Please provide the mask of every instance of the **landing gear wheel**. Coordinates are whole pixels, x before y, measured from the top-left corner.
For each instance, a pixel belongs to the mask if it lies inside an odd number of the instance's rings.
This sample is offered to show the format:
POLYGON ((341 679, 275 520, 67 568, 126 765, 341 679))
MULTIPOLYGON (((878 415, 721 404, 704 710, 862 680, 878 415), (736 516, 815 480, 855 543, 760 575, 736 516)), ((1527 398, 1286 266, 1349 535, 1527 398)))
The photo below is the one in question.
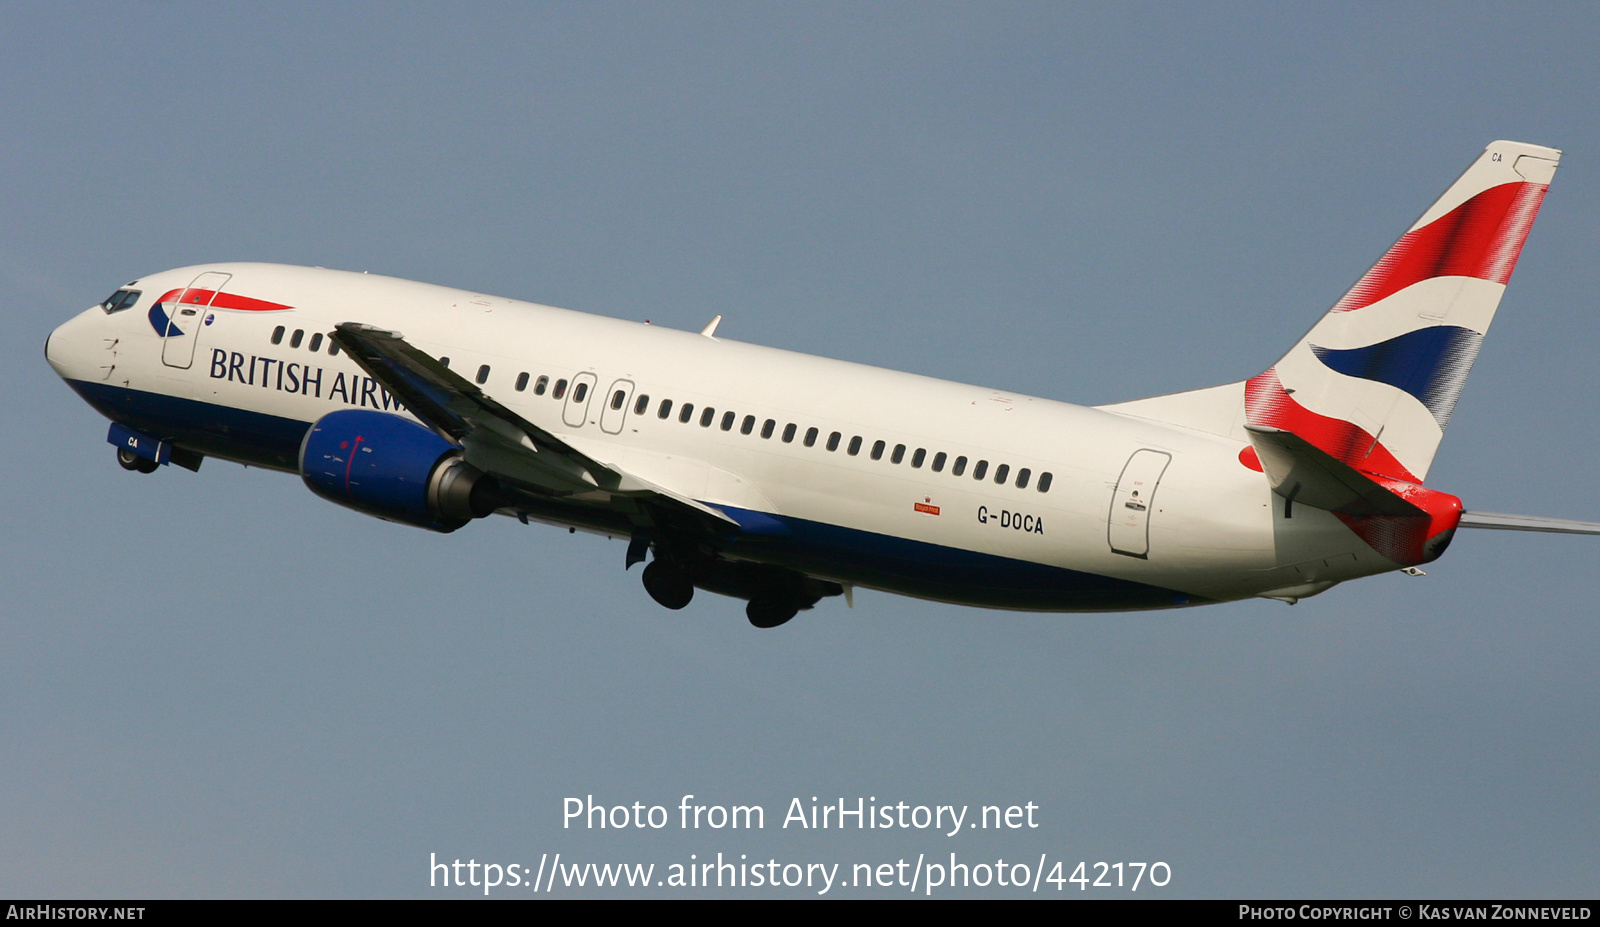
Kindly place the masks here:
POLYGON ((793 601, 779 597, 758 597, 750 600, 746 609, 747 617, 751 624, 757 628, 768 629, 783 625, 797 614, 799 607, 793 601))
POLYGON ((145 459, 124 448, 118 448, 116 452, 117 461, 125 470, 134 471, 147 474, 155 472, 160 466, 157 462, 145 459))
POLYGON ((674 610, 682 609, 690 603, 694 593, 694 586, 682 572, 659 561, 652 561, 644 570, 642 578, 647 593, 659 604, 666 608, 674 610))

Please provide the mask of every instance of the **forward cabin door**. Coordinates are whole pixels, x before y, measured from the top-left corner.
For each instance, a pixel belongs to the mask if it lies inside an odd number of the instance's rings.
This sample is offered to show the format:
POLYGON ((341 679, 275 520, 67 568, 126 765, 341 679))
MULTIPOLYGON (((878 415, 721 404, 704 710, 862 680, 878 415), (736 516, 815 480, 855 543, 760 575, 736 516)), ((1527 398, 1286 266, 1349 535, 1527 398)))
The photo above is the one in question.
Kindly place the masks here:
POLYGON ((1150 449, 1141 449, 1133 454, 1126 463, 1113 495, 1109 516, 1108 538, 1113 552, 1148 560, 1149 548, 1149 518, 1154 509, 1154 497, 1161 478, 1171 459, 1170 454, 1150 449))
POLYGON ((167 321, 163 335, 162 361, 165 365, 182 369, 191 368, 201 330, 212 321, 209 309, 214 299, 231 277, 228 273, 207 272, 200 275, 169 305, 165 306, 167 321))

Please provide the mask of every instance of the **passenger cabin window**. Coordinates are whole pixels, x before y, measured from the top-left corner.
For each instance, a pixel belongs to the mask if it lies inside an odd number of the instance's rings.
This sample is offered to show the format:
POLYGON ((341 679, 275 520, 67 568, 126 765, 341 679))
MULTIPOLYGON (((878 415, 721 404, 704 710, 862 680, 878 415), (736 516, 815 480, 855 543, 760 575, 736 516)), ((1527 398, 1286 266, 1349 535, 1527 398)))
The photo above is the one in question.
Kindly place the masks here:
POLYGON ((720 428, 726 432, 731 430, 735 421, 736 416, 734 412, 729 411, 724 414, 720 428))
POLYGON ((478 385, 482 385, 486 384, 490 371, 489 365, 481 365, 478 369, 475 379, 478 385))
POLYGON ((320 350, 321 344, 324 336, 320 333, 313 333, 308 348, 312 352, 314 353, 320 350))
POLYGON ((861 436, 853 436, 848 446, 847 453, 852 456, 859 455, 863 440, 861 436))
POLYGON ((973 478, 981 481, 986 475, 988 464, 988 460, 980 460, 974 465, 973 478))
POLYGON ((118 312, 131 307, 136 304, 140 296, 140 291, 124 289, 118 289, 100 305, 107 314, 118 312))
POLYGON ((534 390, 535 396, 543 396, 548 387, 549 381, 548 376, 540 375, 535 382, 534 390))
POLYGON ((1040 474, 1037 486, 1038 492, 1043 493, 1048 492, 1052 481, 1052 473, 1048 472, 1044 472, 1040 474))
POLYGON ((788 423, 785 428, 782 437, 783 443, 792 443, 795 437, 797 430, 797 425, 793 423, 788 423))
POLYGON ((920 468, 924 461, 926 453, 924 448, 919 448, 913 453, 911 464, 912 468, 920 468))
POLYGON ((878 460, 882 458, 886 443, 882 440, 878 440, 873 444, 870 454, 871 459, 878 460))
POLYGON ((567 385, 567 380, 563 378, 556 381, 551 394, 553 399, 560 400, 565 396, 567 385))
POLYGON ((715 417, 715 411, 714 407, 706 407, 702 412, 700 423, 700 427, 710 427, 715 417))
POLYGON ((693 403, 685 403, 682 407, 679 416, 680 423, 687 423, 691 421, 695 407, 693 403))
POLYGON ((329 336, 329 343, 328 352, 330 356, 336 356, 340 353, 340 349, 337 343, 333 339, 331 333, 329 336))
POLYGON ((942 472, 947 458, 946 452, 937 452, 934 457, 931 468, 934 472, 942 472))
POLYGON ((996 468, 995 483, 1001 485, 1005 484, 1009 475, 1009 465, 1001 464, 996 468))
MULTIPOLYGON (((439 359, 442 366, 448 368, 450 364, 450 358, 446 356, 439 359)), ((316 349, 316 341, 314 340, 310 349, 314 352, 316 349)))
POLYGON ((588 382, 580 382, 574 385, 573 396, 574 403, 582 403, 585 399, 588 389, 588 382))
POLYGON ((764 423, 761 430, 761 437, 764 439, 770 439, 775 430, 775 420, 771 419, 767 419, 764 423))
POLYGON ((826 444, 826 450, 830 452, 836 451, 839 445, 842 436, 840 432, 835 431, 831 433, 826 444))
POLYGON ((281 344, 286 330, 284 326, 280 325, 274 329, 271 338, 271 343, 275 345, 281 344))
MULTIPOLYGON (((646 394, 641 394, 635 402, 634 411, 634 415, 641 415, 648 409, 650 397, 646 394)), ((663 404, 670 412, 670 400, 664 400, 663 404)), ((665 413, 659 417, 666 418, 665 413)))
POLYGON ((951 471, 953 476, 962 476, 965 471, 967 463, 967 458, 963 456, 958 456, 955 460, 951 471))
POLYGON ((626 401, 626 393, 623 389, 615 391, 611 401, 611 408, 614 410, 620 410, 626 401))
POLYGON ((1023 489, 1027 488, 1030 478, 1031 471, 1027 468, 1021 468, 1018 473, 1016 485, 1018 489, 1023 489))
POLYGON ((819 430, 815 427, 809 427, 803 440, 804 446, 809 447, 813 447, 819 434, 819 430))
POLYGON ((748 435, 752 432, 756 420, 753 415, 746 415, 741 425, 741 434, 748 435))
POLYGON ((894 464, 900 464, 905 456, 906 446, 898 443, 895 447, 891 455, 891 462, 894 464))
POLYGON ((517 392, 525 391, 529 381, 530 377, 529 373, 525 372, 520 372, 515 384, 515 388, 517 392))
POLYGON ((302 342, 304 334, 304 330, 296 330, 292 335, 290 341, 291 348, 299 348, 302 342))
MULTIPOLYGON (((658 418, 665 420, 670 416, 673 406, 673 401, 669 399, 663 399, 658 410, 658 418)), ((648 407, 648 396, 644 396, 644 402, 636 409, 636 413, 642 413, 643 409, 648 407)))

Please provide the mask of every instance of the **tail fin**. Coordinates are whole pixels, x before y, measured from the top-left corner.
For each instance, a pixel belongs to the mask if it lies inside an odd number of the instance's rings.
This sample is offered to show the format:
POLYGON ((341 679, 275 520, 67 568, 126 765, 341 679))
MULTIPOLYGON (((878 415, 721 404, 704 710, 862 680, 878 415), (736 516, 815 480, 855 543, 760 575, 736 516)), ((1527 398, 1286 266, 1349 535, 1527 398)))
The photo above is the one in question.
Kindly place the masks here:
POLYGON ((1246 424, 1288 430, 1357 470, 1419 483, 1427 473, 1467 375, 1494 314, 1560 158, 1557 149, 1497 140, 1279 362, 1245 384, 1246 424))

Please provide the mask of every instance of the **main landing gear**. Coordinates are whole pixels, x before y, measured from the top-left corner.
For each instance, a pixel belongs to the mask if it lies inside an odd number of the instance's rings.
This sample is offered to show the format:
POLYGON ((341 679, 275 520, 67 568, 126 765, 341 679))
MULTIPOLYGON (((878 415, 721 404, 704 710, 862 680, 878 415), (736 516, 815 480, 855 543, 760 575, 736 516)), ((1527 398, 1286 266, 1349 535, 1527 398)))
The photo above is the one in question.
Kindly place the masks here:
POLYGON ((139 456, 129 449, 119 448, 115 450, 117 462, 123 469, 146 474, 154 473, 160 466, 156 461, 147 459, 139 456))
MULTIPOLYGON (((822 597, 842 594, 843 589, 839 584, 810 577, 795 571, 768 565, 731 561, 704 554, 686 554, 680 549, 670 549, 665 556, 658 547, 657 556, 645 567, 642 579, 647 592, 659 605, 676 611, 687 606, 693 598, 696 588, 747 600, 746 615, 753 627, 765 629, 781 626, 796 616, 799 611, 810 608, 822 597)), ((643 549, 629 555, 643 557, 643 549)))
POLYGON ((749 622, 756 628, 768 629, 780 626, 796 616, 801 606, 793 600, 779 595, 765 595, 753 598, 747 603, 746 612, 749 622))
POLYGON ((688 576, 681 571, 659 560, 655 560, 646 566, 642 579, 647 592, 659 605, 672 610, 680 610, 688 605, 694 595, 694 586, 688 576))

